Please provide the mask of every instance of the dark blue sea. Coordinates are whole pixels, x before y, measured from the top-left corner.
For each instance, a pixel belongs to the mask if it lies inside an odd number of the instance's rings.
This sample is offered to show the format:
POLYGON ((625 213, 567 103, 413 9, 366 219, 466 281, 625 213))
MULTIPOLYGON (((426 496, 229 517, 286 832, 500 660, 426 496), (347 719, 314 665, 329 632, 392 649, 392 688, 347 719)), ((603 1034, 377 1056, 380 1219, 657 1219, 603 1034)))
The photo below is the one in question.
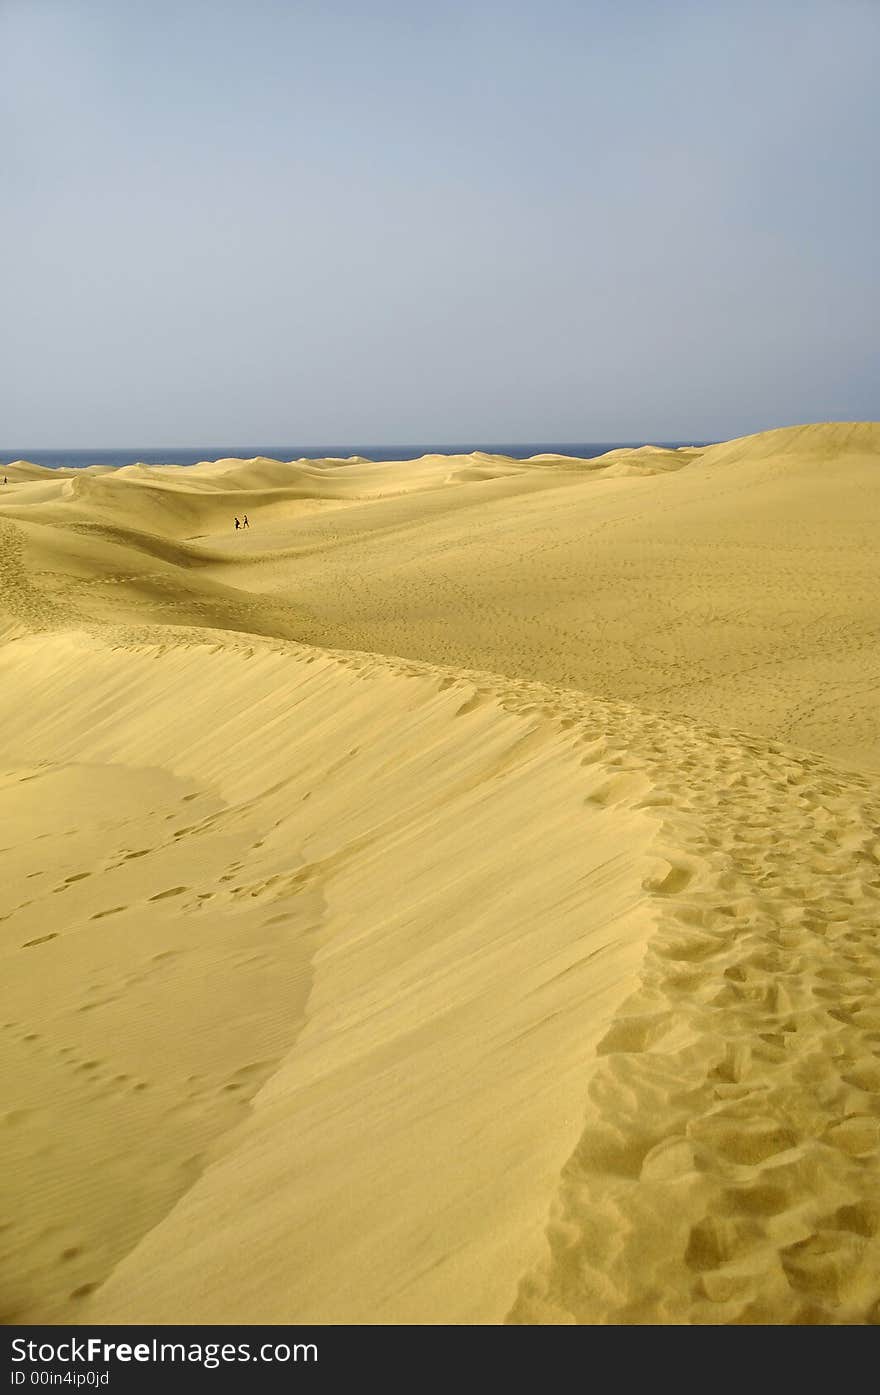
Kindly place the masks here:
MULTIPOLYGON (((225 458, 251 458, 259 456, 280 460, 362 457, 375 461, 416 459, 428 453, 461 454, 479 451, 522 459, 538 454, 553 453, 585 458, 597 456, 611 449, 640 446, 646 442, 629 440, 609 442, 528 442, 508 443, 471 441, 460 443, 383 444, 255 445, 214 445, 198 447, 87 449, 43 449, 35 447, 0 450, 0 467, 20 458, 47 467, 83 468, 91 465, 122 466, 137 462, 152 465, 167 464, 188 465, 225 458)), ((710 443, 689 441, 671 442, 650 442, 670 448, 686 445, 704 446, 710 443)))

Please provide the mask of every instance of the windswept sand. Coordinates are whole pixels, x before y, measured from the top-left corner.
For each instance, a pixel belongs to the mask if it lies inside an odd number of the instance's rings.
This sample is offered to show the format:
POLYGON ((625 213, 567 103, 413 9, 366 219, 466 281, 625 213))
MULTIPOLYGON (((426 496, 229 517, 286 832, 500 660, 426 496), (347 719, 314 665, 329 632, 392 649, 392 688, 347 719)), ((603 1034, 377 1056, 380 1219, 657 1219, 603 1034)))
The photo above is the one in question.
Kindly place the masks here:
POLYGON ((68 1322, 880 1322, 880 627, 880 424, 795 427, 705 449, 617 451, 595 460, 433 456, 416 462, 222 460, 197 466, 51 471, 19 461, 0 492, 0 1032, 1 1314, 6 1320, 68 1322))

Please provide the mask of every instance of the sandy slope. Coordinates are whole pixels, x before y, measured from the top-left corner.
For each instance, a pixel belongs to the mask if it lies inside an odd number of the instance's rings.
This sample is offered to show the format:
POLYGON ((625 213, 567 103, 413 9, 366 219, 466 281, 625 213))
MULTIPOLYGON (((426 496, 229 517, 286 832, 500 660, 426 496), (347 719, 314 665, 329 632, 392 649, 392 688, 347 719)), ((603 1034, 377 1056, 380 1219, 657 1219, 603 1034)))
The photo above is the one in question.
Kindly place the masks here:
POLYGON ((5 1317, 62 1321, 840 1322, 880 1319, 880 1008, 880 812, 876 526, 880 503, 880 426, 837 424, 774 432, 705 450, 616 452, 597 460, 428 457, 418 463, 223 461, 195 467, 56 472, 11 465, 0 502, 0 948, 3 960, 0 1308, 5 1317))

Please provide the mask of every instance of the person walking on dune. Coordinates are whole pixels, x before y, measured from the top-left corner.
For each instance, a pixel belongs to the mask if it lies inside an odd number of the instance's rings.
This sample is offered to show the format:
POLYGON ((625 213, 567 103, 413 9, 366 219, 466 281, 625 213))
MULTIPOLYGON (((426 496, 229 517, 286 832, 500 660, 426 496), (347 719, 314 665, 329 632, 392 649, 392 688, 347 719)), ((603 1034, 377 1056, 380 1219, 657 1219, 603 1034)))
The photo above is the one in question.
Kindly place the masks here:
POLYGON ((234 516, 234 527, 236 531, 242 526, 238 517, 239 516, 234 516))
POLYGON ((242 524, 243 528, 249 528, 248 516, 245 514, 243 517, 243 522, 242 524))

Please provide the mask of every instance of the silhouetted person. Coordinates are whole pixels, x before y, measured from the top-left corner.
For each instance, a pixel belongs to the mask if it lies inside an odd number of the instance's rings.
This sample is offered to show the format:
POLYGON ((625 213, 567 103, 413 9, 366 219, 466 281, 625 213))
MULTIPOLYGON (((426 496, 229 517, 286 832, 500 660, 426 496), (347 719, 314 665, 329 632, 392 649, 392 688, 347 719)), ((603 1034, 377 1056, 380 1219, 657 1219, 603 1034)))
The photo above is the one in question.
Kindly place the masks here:
POLYGON ((245 528, 249 528, 249 523, 247 515, 245 513, 243 520, 242 526, 245 528))
POLYGON ((236 531, 242 526, 239 519, 236 515, 234 519, 234 525, 236 531))

